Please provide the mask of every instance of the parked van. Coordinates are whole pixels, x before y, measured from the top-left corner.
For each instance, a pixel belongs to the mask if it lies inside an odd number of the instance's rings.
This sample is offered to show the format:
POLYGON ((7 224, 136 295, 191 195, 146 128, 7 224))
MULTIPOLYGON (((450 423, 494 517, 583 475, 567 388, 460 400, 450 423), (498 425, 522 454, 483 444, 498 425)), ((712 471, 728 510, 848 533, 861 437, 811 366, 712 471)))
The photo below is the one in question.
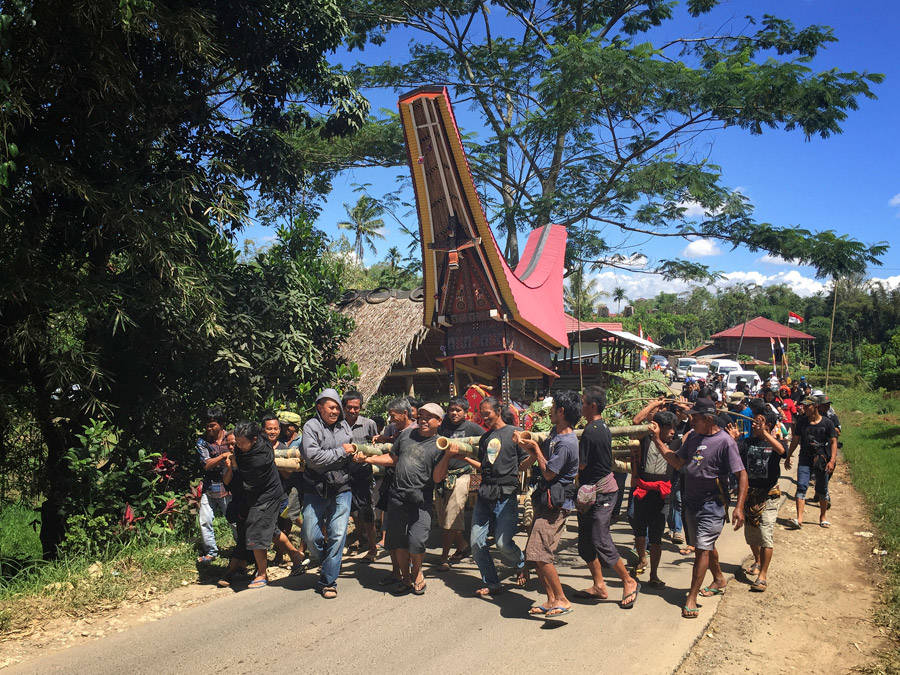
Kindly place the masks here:
POLYGON ((709 368, 710 375, 715 375, 719 374, 726 375, 730 372, 742 370, 741 366, 737 361, 726 359, 715 359, 710 361, 709 368))
POLYGON ((737 384, 740 379, 744 379, 750 387, 751 392, 757 392, 762 384, 760 376, 754 371, 743 371, 739 370, 729 372, 726 378, 726 392, 731 392, 735 391, 737 384))

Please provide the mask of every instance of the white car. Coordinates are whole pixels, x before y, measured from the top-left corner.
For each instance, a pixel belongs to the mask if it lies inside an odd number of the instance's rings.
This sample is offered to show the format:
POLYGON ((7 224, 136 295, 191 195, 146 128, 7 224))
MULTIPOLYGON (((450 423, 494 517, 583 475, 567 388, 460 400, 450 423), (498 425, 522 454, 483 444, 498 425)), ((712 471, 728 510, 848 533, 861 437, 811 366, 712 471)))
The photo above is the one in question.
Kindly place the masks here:
POLYGON ((678 358, 676 363, 675 374, 675 381, 683 381, 687 375, 688 368, 697 363, 696 359, 688 357, 678 358))
POLYGON ((688 367, 686 374, 686 377, 690 377, 694 379, 707 379, 709 375, 708 365, 696 363, 688 367))
POLYGON ((743 378, 747 382, 752 393, 758 391, 762 383, 760 376, 754 371, 733 371, 728 373, 726 381, 726 392, 731 392, 735 391, 739 380, 743 378))

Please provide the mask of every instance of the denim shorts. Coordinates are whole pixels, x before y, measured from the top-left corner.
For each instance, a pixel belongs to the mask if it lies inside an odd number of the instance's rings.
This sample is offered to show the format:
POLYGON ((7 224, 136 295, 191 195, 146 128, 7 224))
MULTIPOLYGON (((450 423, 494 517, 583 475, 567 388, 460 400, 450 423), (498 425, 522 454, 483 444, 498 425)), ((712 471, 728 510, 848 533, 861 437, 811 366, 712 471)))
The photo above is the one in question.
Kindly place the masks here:
POLYGON ((821 497, 828 498, 829 494, 828 489, 828 484, 830 479, 830 475, 827 471, 813 467, 808 464, 798 463, 797 470, 797 484, 796 499, 805 499, 811 476, 815 478, 815 497, 821 497))
POLYGON ((723 529, 725 521, 725 507, 717 501, 707 501, 700 505, 684 504, 683 513, 684 526, 687 543, 699 550, 712 550, 715 546, 717 540, 723 529))

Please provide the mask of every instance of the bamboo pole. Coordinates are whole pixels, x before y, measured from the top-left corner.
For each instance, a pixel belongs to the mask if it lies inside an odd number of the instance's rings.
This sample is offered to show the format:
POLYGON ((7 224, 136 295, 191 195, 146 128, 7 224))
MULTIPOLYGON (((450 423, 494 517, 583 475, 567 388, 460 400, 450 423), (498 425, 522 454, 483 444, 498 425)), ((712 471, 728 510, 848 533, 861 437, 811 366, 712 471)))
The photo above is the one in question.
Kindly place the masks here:
POLYGON ((302 471, 304 470, 305 462, 300 458, 284 458, 276 457, 274 461, 277 469, 284 471, 293 472, 302 471))
POLYGON ((446 450, 452 446, 456 447, 460 455, 467 456, 473 458, 477 458, 478 455, 477 444, 468 443, 463 439, 456 439, 439 436, 436 442, 437 448, 441 450, 446 450))
POLYGON ((389 453, 394 444, 390 443, 381 443, 379 444, 351 444, 355 452, 359 452, 366 456, 378 456, 389 453))
POLYGON ((274 455, 276 459, 301 459, 302 455, 299 448, 294 447, 292 448, 278 448, 274 450, 274 455))

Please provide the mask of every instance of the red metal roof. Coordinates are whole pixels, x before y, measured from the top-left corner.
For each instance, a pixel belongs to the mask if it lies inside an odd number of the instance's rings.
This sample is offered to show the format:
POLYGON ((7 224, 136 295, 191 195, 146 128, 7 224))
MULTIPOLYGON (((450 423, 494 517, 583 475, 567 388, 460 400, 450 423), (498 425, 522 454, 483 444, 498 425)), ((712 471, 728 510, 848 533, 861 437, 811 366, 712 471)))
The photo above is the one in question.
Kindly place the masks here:
MULTIPOLYGON (((587 331, 596 328, 600 328, 606 330, 614 330, 619 331, 623 330, 621 322, 600 322, 580 321, 580 331, 587 331)), ((570 334, 579 332, 579 321, 574 317, 565 313, 566 332, 570 334)))
MULTIPOLYGON (((757 317, 746 322, 746 328, 742 330, 744 338, 778 338, 801 339, 811 340, 815 338, 810 335, 763 317, 757 317)), ((739 324, 731 328, 714 334, 711 338, 741 338, 742 328, 745 324, 739 324)))

